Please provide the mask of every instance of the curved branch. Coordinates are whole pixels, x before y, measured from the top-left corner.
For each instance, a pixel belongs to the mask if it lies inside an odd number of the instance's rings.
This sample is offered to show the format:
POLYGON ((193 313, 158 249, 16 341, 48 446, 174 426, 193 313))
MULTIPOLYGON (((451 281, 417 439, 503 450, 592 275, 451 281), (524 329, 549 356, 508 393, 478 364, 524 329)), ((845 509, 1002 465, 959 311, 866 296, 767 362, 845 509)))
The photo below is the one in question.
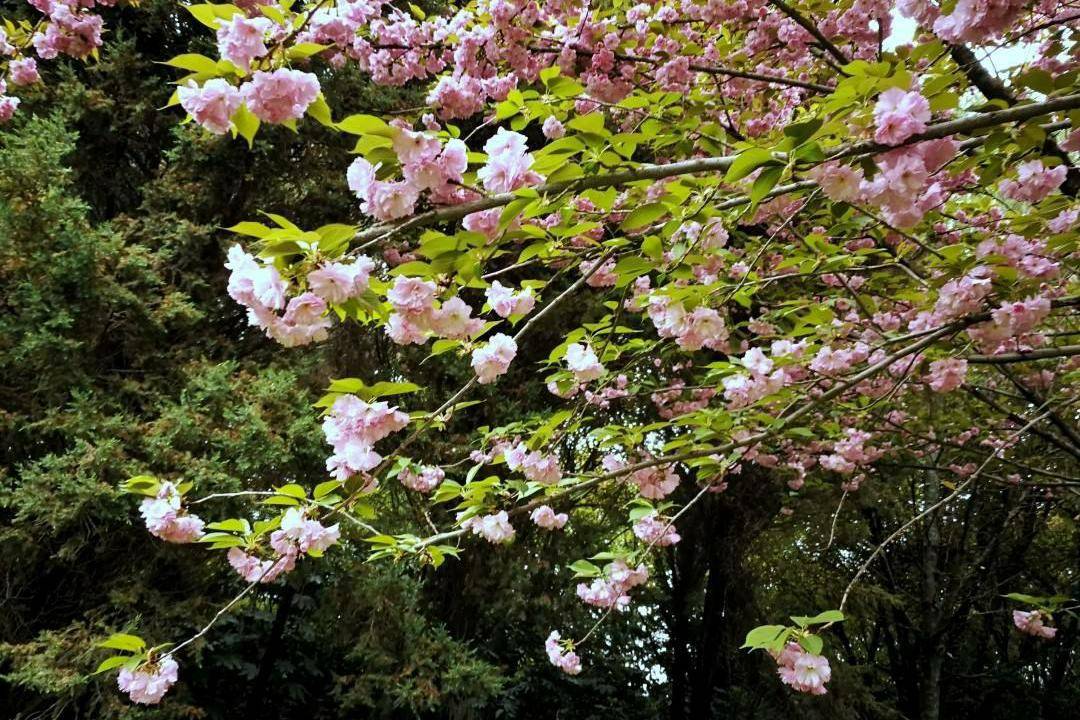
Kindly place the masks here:
MULTIPOLYGON (((358 241, 374 241, 383 240, 409 230, 462 219, 469 214, 508 205, 515 200, 530 196, 529 192, 544 195, 616 187, 643 180, 659 180, 696 173, 726 171, 738 156, 730 155, 694 159, 664 164, 650 165, 566 181, 547 183, 522 191, 498 194, 461 204, 436 208, 400 222, 374 225, 359 231, 353 238, 358 241)), ((1003 124, 1025 121, 1052 113, 1080 108, 1080 93, 1036 103, 1016 106, 1008 109, 978 114, 929 126, 925 132, 911 137, 903 145, 910 145, 926 140, 937 139, 1003 124)), ((827 160, 883 153, 897 148, 870 141, 865 141, 840 147, 827 156, 827 160)), ((770 197, 814 185, 812 182, 804 181, 773 190, 770 197)), ((735 198, 721 203, 718 207, 734 207, 750 201, 744 198, 735 198)))

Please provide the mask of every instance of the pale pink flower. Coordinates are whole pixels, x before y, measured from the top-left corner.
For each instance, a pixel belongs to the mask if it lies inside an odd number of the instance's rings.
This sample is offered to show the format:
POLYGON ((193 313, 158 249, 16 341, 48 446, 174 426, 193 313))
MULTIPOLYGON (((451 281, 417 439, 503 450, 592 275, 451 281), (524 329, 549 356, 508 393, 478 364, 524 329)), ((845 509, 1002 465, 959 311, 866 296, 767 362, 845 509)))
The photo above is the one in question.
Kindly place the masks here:
POLYGON ((565 129, 562 123, 554 116, 550 116, 544 120, 542 127, 542 131, 545 137, 551 140, 562 138, 565 134, 565 129))
POLYGON ((399 479, 404 486, 421 493, 428 493, 434 490, 445 478, 445 473, 440 467, 434 466, 425 466, 421 468, 419 473, 414 472, 411 468, 405 468, 399 475, 399 479))
POLYGON ((231 118, 241 104, 240 91, 222 78, 212 78, 199 87, 192 81, 178 87, 177 92, 180 103, 184 110, 190 114, 198 124, 211 132, 219 135, 227 132, 231 126, 231 118))
POLYGON ((40 79, 36 62, 34 58, 23 58, 25 59, 12 60, 9 64, 9 70, 11 82, 16 85, 28 85, 39 81, 40 79))
POLYGON ((1018 165, 1016 180, 1008 179, 1002 180, 999 185, 1003 195, 1009 198, 1030 203, 1036 203, 1040 201, 1060 186, 1067 176, 1067 168, 1063 165, 1058 165, 1051 168, 1045 168, 1041 160, 1032 160, 1018 165))
POLYGON ((462 527, 494 544, 508 542, 515 537, 515 529, 509 524, 507 511, 499 511, 498 513, 481 516, 475 516, 462 523, 462 527))
POLYGON ((336 262, 325 262, 307 276, 308 285, 312 292, 328 303, 339 304, 363 294, 368 286, 370 275, 375 266, 373 261, 366 256, 361 256, 348 264, 336 262))
POLYGON ((118 676, 117 683, 120 690, 127 693, 132 702, 140 704, 158 704, 165 694, 178 678, 178 664, 169 654, 155 662, 142 665, 133 671, 127 668, 121 669, 118 676))
POLYGON ((232 63, 245 72, 250 68, 251 61, 266 54, 268 50, 264 41, 273 24, 268 18, 262 17, 248 18, 241 14, 236 14, 229 21, 221 20, 221 26, 216 30, 218 50, 222 58, 232 63))
POLYGON ((556 514, 552 508, 546 505, 541 505, 533 510, 529 518, 539 527, 549 530, 555 530, 562 529, 568 521, 568 516, 565 512, 556 514))
POLYGON ((1023 633, 1046 640, 1051 640, 1055 637, 1057 629, 1046 625, 1045 622, 1050 617, 1038 610, 1027 611, 1013 610, 1013 621, 1015 626, 1023 633))
POLYGON ((557 667, 569 675, 578 675, 581 671, 581 663, 579 657, 574 651, 564 649, 560 641, 560 633, 554 630, 545 641, 545 649, 551 664, 557 667))
POLYGON ((898 88, 890 88, 881 94, 874 109, 874 116, 876 124, 875 140, 880 143, 891 145, 900 144, 912 135, 923 132, 930 120, 930 110, 928 101, 918 91, 906 92, 898 88))
POLYGON ((528 289, 517 292, 495 280, 485 292, 486 298, 492 310, 499 316, 505 318, 515 315, 523 316, 532 311, 536 299, 528 289))
POLYGON ((517 347, 514 339, 504 334, 500 333, 491 337, 487 343, 473 351, 471 364, 481 384, 490 384, 499 376, 507 372, 510 364, 516 355, 517 347))
POLYGON ((488 156, 488 162, 477 172, 477 176, 487 190, 494 192, 508 192, 541 182, 543 177, 530 170, 534 159, 527 149, 524 136, 499 127, 498 133, 485 143, 484 150, 488 156))
POLYGON ((928 383, 932 390, 941 393, 950 392, 960 387, 964 382, 967 371, 967 361, 959 358, 947 358, 931 362, 929 368, 928 383))
POLYGON ((432 331, 440 337, 462 340, 466 339, 480 332, 484 326, 484 321, 479 318, 471 318, 472 307, 456 296, 444 302, 441 307, 432 314, 430 323, 432 331))
POLYGON ((601 377, 605 371, 592 348, 587 344, 572 343, 566 349, 565 358, 568 368, 574 375, 577 382, 587 382, 601 377))
POLYGON ((674 524, 660 518, 655 511, 640 518, 633 526, 633 532, 636 537, 648 544, 664 547, 678 543, 682 537, 677 533, 674 524))
POLYGON ((280 68, 272 72, 256 71, 250 81, 241 86, 241 94, 249 110, 261 121, 276 124, 301 119, 308 108, 316 99, 320 90, 318 79, 314 74, 287 68, 280 68))

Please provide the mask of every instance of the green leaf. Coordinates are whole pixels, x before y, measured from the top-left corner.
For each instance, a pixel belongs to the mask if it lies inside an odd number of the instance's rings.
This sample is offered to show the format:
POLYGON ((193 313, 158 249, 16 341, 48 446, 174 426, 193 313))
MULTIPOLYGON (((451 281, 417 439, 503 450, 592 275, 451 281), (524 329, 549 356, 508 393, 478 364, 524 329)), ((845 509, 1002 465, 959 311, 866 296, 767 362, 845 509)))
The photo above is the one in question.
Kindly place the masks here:
POLYGON ((335 480, 331 480, 318 484, 314 489, 313 494, 314 500, 319 500, 329 494, 340 488, 342 484, 341 481, 335 480))
POLYGON ((799 638, 799 645, 810 654, 816 655, 820 655, 823 648, 823 640, 819 635, 807 634, 799 638))
POLYGON ((288 59, 303 59, 318 54, 331 46, 308 42, 302 42, 290 47, 287 52, 288 59))
POLYGON ((845 620, 843 613, 838 610, 828 610, 811 617, 803 616, 791 616, 792 621, 801 627, 806 627, 810 625, 829 623, 842 622, 845 620))
POLYGON ((283 486, 275 488, 275 491, 280 495, 302 499, 306 499, 306 492, 304 488, 297 484, 287 484, 283 486))
POLYGON ((203 74, 207 74, 215 76, 219 75, 217 63, 212 59, 203 55, 194 53, 186 53, 174 57, 160 64, 162 64, 203 74))
POLYGON ((374 116, 363 114, 354 114, 347 117, 337 123, 337 128, 342 131, 350 134, 359 135, 364 135, 371 134, 392 137, 393 133, 393 129, 383 120, 374 116))
POLYGON ((599 577, 603 574, 601 568, 586 560, 577 560, 568 567, 575 572, 575 578, 599 577))
POLYGON ((744 644, 740 647, 755 649, 767 647, 771 645, 789 629, 785 626, 775 625, 758 626, 747 633, 744 644))
POLYGON ((249 148, 253 145, 253 141, 260 125, 260 120, 247 108, 246 104, 241 104, 231 118, 235 131, 235 133, 247 140, 249 148))
POLYGON ((328 127, 335 127, 332 120, 331 111, 323 95, 320 93, 315 100, 309 106, 306 113, 321 124, 328 127))
POLYGON ((91 675, 96 675, 123 666, 133 658, 129 655, 119 655, 107 658, 100 663, 97 668, 91 675))
POLYGON ((752 173, 756 169, 767 163, 774 162, 771 151, 763 148, 751 148, 739 154, 732 163, 725 176, 725 181, 730 183, 741 179, 752 173))
POLYGON ((659 202, 653 202, 635 208, 620 224, 620 228, 625 231, 631 231, 648 225, 652 223, 669 212, 669 208, 666 204, 659 202))
POLYGON ((784 168, 780 166, 775 166, 764 169, 755 180, 749 194, 752 205, 756 206, 775 186, 783 173, 784 168))
POLYGON ((262 223, 250 221, 244 221, 224 229, 234 233, 260 238, 263 238, 271 232, 270 228, 262 223))
POLYGON ((104 641, 98 643, 98 647, 122 650, 137 653, 143 651, 146 646, 145 642, 137 636, 121 633, 117 633, 112 635, 104 641))

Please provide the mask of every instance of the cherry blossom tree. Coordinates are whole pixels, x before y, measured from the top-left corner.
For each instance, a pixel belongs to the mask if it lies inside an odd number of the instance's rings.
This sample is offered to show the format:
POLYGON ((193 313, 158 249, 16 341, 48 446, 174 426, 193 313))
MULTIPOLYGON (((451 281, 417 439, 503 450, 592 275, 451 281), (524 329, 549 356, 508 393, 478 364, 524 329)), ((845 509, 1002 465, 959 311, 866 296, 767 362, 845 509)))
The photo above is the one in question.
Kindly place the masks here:
MULTIPOLYGON (((1034 488, 1076 477, 1080 438, 1076 428, 1076 241, 1080 99, 1076 77, 1080 12, 1067 2, 1017 0, 786 2, 779 0, 689 0, 639 3, 497 0, 452 5, 430 15, 410 4, 371 0, 188 5, 217 47, 217 57, 189 53, 162 60, 179 71, 170 110, 214 134, 252 142, 263 126, 315 123, 356 140, 352 156, 341 156, 341 182, 356 195, 358 215, 305 230, 279 214, 235 224, 226 292, 271 341, 293 349, 324 341, 344 323, 383 333, 402 351, 399 373, 372 366, 364 377, 335 379, 317 405, 327 446, 326 476, 243 494, 253 504, 247 517, 216 518, 213 495, 199 495, 198 478, 133 477, 127 484, 152 536, 211 549, 240 576, 237 595, 198 634, 170 645, 117 634, 102 644, 124 652, 102 662, 135 703, 156 703, 182 674, 182 654, 249 592, 347 542, 370 546, 372 559, 438 565, 463 552, 498 552, 529 521, 552 533, 573 532, 575 511, 595 493, 623 493, 627 511, 610 520, 610 542, 588 559, 560 558, 580 582, 566 584, 598 626, 634 603, 635 588, 650 582, 652 553, 681 541, 678 520, 696 503, 760 470, 791 493, 786 513, 797 512, 804 486, 831 488, 835 497, 830 542, 849 494, 890 480, 889 466, 912 463, 943 477, 902 526, 871 549, 830 607, 748 628, 745 647, 772 655, 780 681, 798 693, 826 694, 832 672, 825 642, 871 565, 914 526, 933 527, 943 507, 964 503, 979 485, 1034 488), (499 399, 499 387, 544 318, 565 316, 574 327, 523 374, 550 396, 549 408, 502 427, 469 426, 469 406, 499 399), (351 66, 381 85, 426 87, 426 104, 390 116, 334 114, 338 99, 322 94, 324 79, 351 66), (408 369, 416 353, 454 357, 472 376, 436 407, 418 407, 408 369), (423 521, 414 527, 383 527, 367 499, 397 482, 416 498, 423 521), (469 441, 452 455, 416 455, 422 439, 451 425, 467 428, 469 441), (1016 68, 996 73, 991 57, 999 47, 1024 56, 1016 68), (909 43, 886 43, 900 21, 916 28, 909 43), (1024 449, 1033 437, 1054 450, 1036 459, 1024 449), (694 489, 679 506, 669 498, 686 483, 694 489)), ((0 30, 1 93, 38 81, 36 66, 59 55, 90 58, 102 43, 101 1, 31 0, 41 17, 0 30)), ((1068 598, 1017 591, 1016 630, 1052 643, 1055 613, 1072 611, 1068 598)), ((554 627, 542 644, 551 663, 569 674, 588 673, 588 640, 554 627)), ((0 119, 17 111, 18 94, 0 94, 0 119)))

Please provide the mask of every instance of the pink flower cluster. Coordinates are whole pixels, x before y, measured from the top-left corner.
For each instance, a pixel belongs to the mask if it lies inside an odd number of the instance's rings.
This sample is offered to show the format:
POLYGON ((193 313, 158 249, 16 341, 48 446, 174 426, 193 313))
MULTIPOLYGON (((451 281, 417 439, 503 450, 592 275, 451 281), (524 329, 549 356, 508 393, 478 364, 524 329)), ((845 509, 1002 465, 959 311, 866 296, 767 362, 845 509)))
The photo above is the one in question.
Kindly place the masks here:
POLYGON ((178 664, 169 654, 152 663, 145 664, 134 670, 124 668, 120 670, 117 681, 119 689, 123 692, 127 693, 132 702, 140 704, 157 704, 173 684, 177 683, 178 675, 178 664))
POLYGON ((428 493, 434 490, 445 478, 445 472, 438 466, 425 466, 420 468, 419 474, 409 467, 404 468, 399 475, 400 482, 407 488, 423 493, 428 493))
POLYGON ((324 435, 333 448, 333 453, 327 460, 327 469, 336 479, 343 480, 357 473, 369 471, 378 465, 382 458, 374 449, 375 443, 391 434, 404 428, 409 420, 408 415, 382 401, 367 403, 355 395, 345 394, 335 400, 323 424, 324 435))
POLYGON ((173 483, 165 482, 160 487, 155 498, 145 498, 140 505, 140 511, 149 532, 160 539, 173 543, 191 543, 203 536, 204 521, 195 515, 184 513, 182 509, 182 498, 173 483))
POLYGON ((633 526, 633 532, 636 537, 651 546, 656 545, 662 547, 673 545, 680 541, 681 537, 677 532, 674 524, 658 517, 657 513, 653 511, 639 519, 633 526))
POLYGON ((511 541, 515 535, 515 530, 509 522, 507 511, 499 511, 499 512, 482 516, 475 516, 467 519, 461 523, 461 527, 466 530, 471 530, 474 534, 482 537, 490 543, 497 544, 511 541))
POLYGON ((342 304, 350 299, 359 297, 367 290, 371 272, 375 269, 374 262, 366 256, 361 255, 350 263, 324 262, 315 270, 308 274, 307 279, 309 290, 329 304, 342 304))
POLYGON ((1044 623, 1051 618, 1048 615, 1038 610, 1026 611, 1014 610, 1012 614, 1014 625, 1023 633, 1046 640, 1051 640, 1055 637, 1057 629, 1049 626, 1044 623))
POLYGON ((492 336, 487 343, 474 350, 471 357, 471 364, 477 376, 478 382, 482 384, 490 384, 499 376, 506 373, 517 352, 517 345, 513 338, 504 334, 500 333, 492 336))
MULTIPOLYGON (((48 22, 32 36, 32 42, 39 57, 43 59, 52 59, 62 54, 81 60, 87 57, 102 44, 101 37, 103 22, 101 17, 90 12, 80 6, 93 6, 93 0, 82 2, 75 0, 33 0, 32 4, 48 17, 48 22)), ((113 3, 98 3, 108 5, 113 3)))
POLYGON ((462 340, 467 339, 481 331, 485 325, 482 319, 472 317, 472 308, 457 296, 447 299, 439 308, 435 307, 436 285, 432 282, 398 275, 393 286, 386 296, 393 309, 386 327, 387 334, 396 344, 424 344, 430 333, 440 337, 462 340))
POLYGON ((788 643, 780 653, 774 656, 778 666, 778 673, 783 683, 790 686, 796 691, 814 695, 824 695, 827 691, 825 685, 831 678, 831 669, 827 658, 806 652, 798 643, 788 643))
POLYGON ((316 100, 320 91, 318 80, 314 74, 288 68, 280 68, 271 72, 259 71, 255 72, 251 80, 241 86, 240 93, 249 110, 261 121, 273 124, 279 124, 302 118, 310 105, 316 100))
POLYGON ((277 579, 281 574, 291 572, 295 567, 298 551, 295 545, 285 546, 286 552, 269 559, 261 559, 244 551, 238 547, 231 547, 227 554, 227 559, 231 567, 248 583, 270 583, 277 579))
POLYGON ((548 637, 545 643, 545 647, 550 663, 570 675, 577 675, 582 671, 580 659, 574 651, 565 649, 560 641, 560 633, 554 630, 548 637))
POLYGON ((866 447, 866 443, 873 438, 871 433, 854 428, 846 428, 844 438, 833 443, 833 453, 821 456, 820 463, 822 468, 843 474, 852 474, 858 467, 871 464, 882 457, 884 450, 866 447))
POLYGON ((320 555, 339 540, 340 532, 338 523, 328 527, 315 520, 307 517, 306 512, 293 506, 287 510, 282 518, 279 529, 271 533, 270 546, 283 556, 289 556, 295 552, 312 555, 320 555))
POLYGON ((1020 164, 1017 168, 1017 180, 1005 179, 998 184, 1002 194, 1011 199, 1031 203, 1039 202, 1056 189, 1063 183, 1067 175, 1067 168, 1063 165, 1059 165, 1049 168, 1043 166, 1042 160, 1032 160, 1020 164))
POLYGON ((498 193, 511 192, 520 188, 538 184, 543 181, 543 177, 531 170, 534 160, 527 147, 525 137, 518 133, 499 128, 496 134, 485 143, 484 150, 488 157, 485 166, 478 171, 477 176, 486 190, 498 193))
POLYGON ((966 378, 967 369, 967 361, 959 358, 947 358, 931 362, 929 366, 929 373, 927 377, 927 383, 933 391, 941 393, 950 392, 960 387, 966 378))
POLYGON ((1033 296, 1021 301, 1006 301, 991 312, 991 321, 974 326, 968 329, 969 336, 976 341, 985 352, 992 353, 1005 352, 1016 349, 1017 344, 1022 337, 1031 332, 1049 315, 1051 308, 1050 300, 1041 296, 1033 296))
POLYGON ((562 529, 566 524, 569 516, 565 513, 555 513, 553 509, 547 505, 541 505, 533 510, 529 518, 539 527, 552 531, 562 529))
MULTIPOLYGON (((937 139, 894 150, 879 156, 876 162, 878 171, 872 180, 861 179, 860 184, 860 197, 880 208, 889 222, 900 227, 911 227, 918 223, 926 213, 945 202, 951 181, 940 179, 934 182, 934 177, 956 154, 959 146, 953 139, 937 139)), ((846 177, 844 183, 850 182, 850 177, 846 177)))
POLYGON ((306 292, 292 298, 286 303, 287 284, 273 265, 258 263, 254 257, 244 252, 237 244, 229 250, 226 266, 231 272, 227 289, 232 298, 248 309, 248 318, 251 325, 262 328, 268 336, 287 347, 295 347, 326 339, 331 322, 326 313, 327 302, 314 292, 306 292), (285 313, 279 316, 276 312, 284 307, 285 313))
POLYGON ((568 368, 578 382, 587 382, 597 379, 603 375, 605 371, 592 348, 587 344, 573 343, 566 347, 565 358, 568 368))
POLYGON ((613 608, 624 611, 630 602, 629 590, 648 581, 649 574, 645 565, 639 565, 636 569, 630 568, 623 560, 615 560, 605 568, 605 577, 595 578, 590 584, 578 583, 577 594, 581 600, 590 605, 602 608, 613 608))
POLYGON ((200 125, 214 134, 225 134, 232 126, 231 119, 242 103, 240 91, 222 78, 214 78, 207 81, 199 88, 193 80, 177 88, 177 92, 181 107, 200 125))
POLYGON ((243 14, 237 14, 227 21, 222 21, 216 33, 219 54, 224 59, 232 63, 244 72, 248 71, 253 60, 264 56, 268 51, 265 41, 267 34, 274 28, 274 23, 265 17, 246 18, 243 14))
POLYGON ((554 485, 560 481, 562 474, 558 459, 555 455, 546 455, 538 451, 530 452, 524 443, 517 443, 503 450, 503 454, 507 467, 512 471, 520 470, 528 480, 545 485, 554 485))
POLYGON ((885 145, 898 145, 913 135, 924 132, 931 117, 928 100, 916 91, 906 92, 898 88, 890 88, 881 94, 873 111, 876 127, 874 140, 885 145))
POLYGON ((982 241, 977 247, 976 256, 981 259, 991 256, 1001 256, 1010 267, 1027 277, 1045 279, 1055 277, 1060 273, 1060 264, 1049 257, 1045 242, 1038 240, 1029 240, 1018 234, 1010 234, 1002 238, 993 238, 982 241))
POLYGON ((787 381, 787 375, 784 369, 773 370, 774 362, 759 347, 748 350, 742 359, 743 366, 748 369, 749 373, 737 373, 723 377, 724 395, 730 409, 737 409, 746 407, 782 389, 787 381))
POLYGON ((661 295, 649 295, 647 310, 660 338, 675 338, 677 345, 686 351, 695 351, 705 347, 719 351, 726 351, 729 334, 724 319, 716 309, 700 306, 688 313, 683 305, 661 295))
MULTIPOLYGON (((662 499, 674 491, 681 481, 672 464, 664 465, 654 465, 636 470, 626 475, 627 480, 637 485, 640 494, 644 497, 650 499, 662 499)), ((616 473, 627 467, 628 463, 624 461, 614 454, 609 453, 602 459, 602 467, 606 473, 616 473)), ((652 455, 646 453, 638 457, 637 462, 646 462, 652 460, 652 455)))
POLYGON ((514 292, 511 288, 504 286, 497 280, 485 291, 486 298, 493 312, 500 317, 505 318, 513 316, 524 316, 531 312, 535 303, 535 298, 530 289, 514 292))

